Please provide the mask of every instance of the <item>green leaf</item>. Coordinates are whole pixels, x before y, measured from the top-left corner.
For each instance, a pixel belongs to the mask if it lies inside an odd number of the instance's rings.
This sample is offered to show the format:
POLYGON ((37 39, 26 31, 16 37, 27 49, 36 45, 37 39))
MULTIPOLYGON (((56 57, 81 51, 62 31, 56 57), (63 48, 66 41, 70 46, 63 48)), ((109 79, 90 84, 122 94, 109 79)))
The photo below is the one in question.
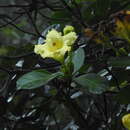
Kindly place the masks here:
POLYGON ((111 58, 108 60, 108 65, 115 67, 123 67, 130 66, 130 57, 120 57, 114 58, 115 57, 111 58))
MULTIPOLYGON (((115 77, 116 77, 117 80, 118 78, 118 83, 120 84, 125 81, 129 81, 130 71, 130 70, 126 70, 121 68, 117 69, 117 67, 115 71, 113 68, 112 72, 113 72, 115 77)), ((114 78, 113 78, 109 81, 110 85, 115 86, 116 86, 116 83, 114 78)))
POLYGON ((95 10, 96 8, 95 13, 95 15, 100 17, 104 17, 108 15, 106 15, 108 12, 108 10, 110 6, 111 2, 111 0, 103 1, 105 0, 96 0, 95 7, 96 5, 95 10))
POLYGON ((130 87, 128 86, 126 87, 125 87, 122 89, 120 91, 114 98, 115 99, 121 104, 130 104, 130 87))
POLYGON ((79 73, 81 73, 82 74, 87 72, 90 66, 89 64, 85 64, 79 69, 79 73))
POLYGON ((97 0, 75 0, 76 3, 85 2, 95 2, 97 0))
POLYGON ((32 89, 40 87, 43 85, 47 84, 49 81, 55 78, 61 74, 59 72, 55 73, 52 74, 46 71, 42 70, 36 70, 38 71, 33 71, 28 73, 24 75, 20 78, 18 79, 17 84, 17 89, 32 89))
POLYGON ((81 48, 77 49, 74 53, 74 55, 72 59, 72 63, 74 64, 74 72, 78 71, 82 66, 84 63, 85 58, 85 54, 83 48, 81 48))
POLYGON ((99 75, 92 73, 90 74, 88 74, 82 75, 74 79, 74 81, 78 83, 80 85, 85 89, 86 89, 90 92, 96 94, 101 94, 101 93, 106 91, 107 90, 109 85, 108 86, 108 81, 104 78, 99 76, 99 75))

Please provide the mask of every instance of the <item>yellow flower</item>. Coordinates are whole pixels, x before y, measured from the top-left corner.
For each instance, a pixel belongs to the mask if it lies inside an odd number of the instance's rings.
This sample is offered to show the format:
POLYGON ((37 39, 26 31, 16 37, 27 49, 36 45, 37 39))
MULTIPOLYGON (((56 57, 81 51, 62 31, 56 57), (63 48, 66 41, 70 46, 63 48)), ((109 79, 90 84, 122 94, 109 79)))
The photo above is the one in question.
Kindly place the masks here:
POLYGON ((125 128, 128 128, 126 129, 130 130, 130 114, 128 114, 124 116, 123 115, 122 122, 125 128))
POLYGON ((71 32, 63 36, 63 39, 64 43, 68 45, 69 46, 73 45, 75 41, 77 38, 77 36, 75 32, 71 32))
POLYGON ((63 35, 59 32, 53 29, 50 31, 49 31, 46 37, 45 44, 37 45, 35 45, 34 51, 36 54, 40 54, 42 56, 40 57, 46 58, 46 57, 55 59, 56 60, 61 62, 65 59, 64 58, 65 53, 71 51, 71 47, 73 47, 69 45, 72 45, 74 43, 77 37, 75 32, 71 33, 73 32, 71 32, 67 34, 66 33, 66 38, 65 36, 61 36, 63 35))
POLYGON ((52 30, 47 34, 46 39, 45 41, 47 45, 49 50, 52 51, 62 48, 63 44, 63 40, 61 34, 62 33, 60 33, 53 29, 54 30, 52 30))
POLYGON ((67 25, 63 30, 64 35, 68 34, 69 33, 74 31, 74 27, 69 25, 67 25))

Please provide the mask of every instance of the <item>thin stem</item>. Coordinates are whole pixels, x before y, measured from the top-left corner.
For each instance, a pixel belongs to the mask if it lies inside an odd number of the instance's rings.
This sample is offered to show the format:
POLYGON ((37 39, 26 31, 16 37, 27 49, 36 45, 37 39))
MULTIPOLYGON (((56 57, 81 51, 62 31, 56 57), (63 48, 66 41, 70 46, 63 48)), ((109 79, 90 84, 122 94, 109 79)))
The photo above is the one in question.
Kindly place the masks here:
POLYGON ((63 96, 64 95, 66 102, 65 100, 64 104, 69 110, 71 115, 74 119, 78 125, 79 125, 82 130, 87 130, 88 124, 87 126, 87 122, 83 116, 81 112, 80 108, 77 103, 71 100, 69 96, 62 91, 63 96))
POLYGON ((24 9, 30 20, 32 25, 33 25, 34 28, 36 32, 40 37, 45 38, 45 37, 41 35, 38 29, 36 24, 31 15, 30 12, 29 12, 25 9, 24 9))
POLYGON ((0 26, 0 28, 1 28, 5 27, 13 22, 14 22, 23 15, 20 15, 22 14, 19 15, 13 19, 12 18, 11 22, 9 22, 0 26))
POLYGON ((105 94, 103 94, 104 106, 104 113, 106 120, 105 119, 106 123, 107 124, 108 119, 107 106, 107 99, 105 94))

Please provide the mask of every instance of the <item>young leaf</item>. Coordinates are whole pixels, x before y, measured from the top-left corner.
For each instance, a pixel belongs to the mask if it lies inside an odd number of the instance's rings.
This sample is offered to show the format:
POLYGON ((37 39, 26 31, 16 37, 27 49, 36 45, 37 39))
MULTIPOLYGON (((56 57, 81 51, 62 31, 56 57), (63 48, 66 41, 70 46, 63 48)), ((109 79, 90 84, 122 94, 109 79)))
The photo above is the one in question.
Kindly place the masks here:
POLYGON ((26 74, 22 76, 22 77, 17 80, 17 89, 32 89, 40 87, 43 85, 47 84, 49 81, 55 78, 61 74, 59 72, 55 73, 52 74, 46 71, 42 70, 36 70, 38 71, 33 71, 26 74))
POLYGON ((88 74, 82 75, 74 79, 74 81, 78 83, 80 85, 85 89, 86 89, 90 92, 96 94, 100 94, 105 91, 107 90, 108 86, 108 81, 104 78, 99 76, 99 75, 92 73, 90 74, 88 74))
POLYGON ((74 53, 74 55, 72 59, 72 63, 74 64, 74 72, 78 71, 82 66, 84 63, 85 58, 85 54, 83 48, 81 48, 77 49, 74 53))

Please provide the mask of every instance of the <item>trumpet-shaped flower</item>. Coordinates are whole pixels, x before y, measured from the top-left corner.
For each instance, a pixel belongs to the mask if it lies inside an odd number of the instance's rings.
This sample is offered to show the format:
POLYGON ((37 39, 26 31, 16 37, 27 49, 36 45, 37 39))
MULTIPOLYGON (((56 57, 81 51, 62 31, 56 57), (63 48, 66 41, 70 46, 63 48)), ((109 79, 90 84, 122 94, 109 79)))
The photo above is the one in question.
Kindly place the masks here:
POLYGON ((130 114, 128 114, 124 116, 123 115, 122 122, 125 128, 128 128, 126 129, 130 130, 130 114))
POLYGON ((46 37, 45 44, 37 45, 35 45, 34 51, 36 54, 40 54, 41 56, 41 57, 45 58, 49 57, 47 58, 52 58, 58 61, 62 62, 64 58, 65 53, 71 51, 71 46, 69 45, 72 45, 75 41, 77 38, 76 34, 74 31, 73 33, 71 32, 63 36, 62 35, 62 34, 54 29, 50 30, 52 31, 49 31, 46 37))

